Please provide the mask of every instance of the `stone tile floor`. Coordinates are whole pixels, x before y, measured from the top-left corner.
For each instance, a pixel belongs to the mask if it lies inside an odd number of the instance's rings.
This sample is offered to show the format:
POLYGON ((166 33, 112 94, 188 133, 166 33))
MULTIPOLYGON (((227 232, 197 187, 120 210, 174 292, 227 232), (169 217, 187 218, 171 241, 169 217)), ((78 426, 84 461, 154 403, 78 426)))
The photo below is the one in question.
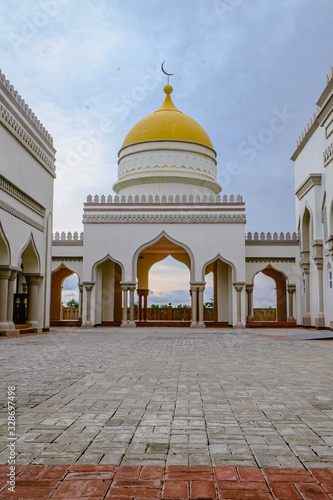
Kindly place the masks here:
MULTIPOLYGON (((0 463, 6 464, 8 459, 7 436, 7 386, 16 386, 17 464, 50 465, 84 465, 117 466, 158 467, 191 466, 202 467, 211 474, 225 470, 265 470, 265 488, 253 494, 248 491, 239 496, 234 486, 218 498, 271 498, 272 491, 265 469, 302 469, 298 472, 311 479, 312 486, 297 487, 303 481, 286 481, 290 496, 279 494, 275 498, 330 498, 330 492, 318 483, 333 483, 333 479, 316 482, 307 469, 326 469, 329 478, 333 467, 333 343, 329 341, 295 341, 289 338, 300 334, 302 330, 252 330, 209 329, 205 330, 153 328, 128 329, 112 328, 80 329, 58 328, 52 332, 42 335, 1 339, 1 354, 0 463)), ((187 478, 179 488, 194 498, 216 498, 193 494, 192 479, 187 478)), ((171 495, 166 485, 157 495, 171 495)), ((42 498, 39 486, 38 497, 21 496, 23 498, 42 498)), ((62 498, 76 498, 77 494, 71 494, 62 498)), ((241 476, 231 484, 242 483, 241 476)), ((70 471, 64 482, 71 481, 70 471)), ((216 479, 215 486, 224 479, 216 479)))

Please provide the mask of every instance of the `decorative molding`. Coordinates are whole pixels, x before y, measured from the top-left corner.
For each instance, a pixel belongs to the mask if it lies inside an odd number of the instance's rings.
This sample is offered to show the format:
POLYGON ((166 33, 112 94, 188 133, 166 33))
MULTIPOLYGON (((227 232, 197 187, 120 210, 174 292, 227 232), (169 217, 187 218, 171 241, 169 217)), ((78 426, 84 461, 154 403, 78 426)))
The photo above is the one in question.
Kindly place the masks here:
POLYGON ((144 164, 138 167, 134 166, 138 158, 132 159, 121 160, 118 169, 118 179, 122 181, 125 176, 132 175, 135 173, 148 173, 153 174, 157 171, 161 172, 165 171, 172 172, 176 172, 189 171, 195 173, 203 173, 206 175, 211 176, 215 181, 217 178, 217 174, 216 167, 212 160, 209 161, 205 160, 199 160, 193 156, 192 161, 192 165, 185 165, 181 163, 178 165, 173 164, 171 165, 164 164, 160 165, 154 164, 150 165, 144 164), (199 163, 200 167, 195 165, 199 163))
POLYGON ((246 257, 246 262, 251 263, 268 263, 272 262, 291 263, 295 263, 295 258, 289 257, 271 257, 273 258, 267 257, 246 257))
POLYGON ((324 167, 326 167, 333 159, 333 141, 325 150, 323 154, 324 167))
POLYGON ((73 261, 74 262, 79 261, 83 261, 83 257, 78 256, 76 257, 70 256, 72 257, 64 257, 52 256, 52 261, 57 262, 65 262, 63 261, 69 262, 73 261))
POLYGON ((131 213, 127 214, 100 214, 83 215, 83 223, 245 223, 246 219, 245 214, 164 214, 135 214, 131 213))
POLYGON ((310 174, 305 180, 298 188, 295 193, 299 200, 303 198, 304 196, 312 187, 321 185, 322 175, 322 174, 317 173, 315 174, 310 174))
POLYGON ((52 242, 52 246, 83 246, 84 244, 83 240, 70 240, 72 241, 64 240, 53 240, 52 242))
POLYGON ((164 205, 177 204, 181 205, 190 204, 190 205, 197 204, 244 204, 242 196, 238 194, 237 196, 231 195, 210 195, 211 196, 203 195, 204 196, 196 195, 184 195, 181 197, 178 195, 174 196, 170 194, 169 196, 163 195, 162 196, 156 195, 155 196, 149 195, 150 196, 143 195, 140 197, 139 195, 131 196, 133 195, 125 196, 126 195, 112 197, 112 195, 104 196, 95 195, 94 198, 92 195, 88 195, 86 205, 109 205, 132 204, 141 204, 152 205, 159 204, 164 205))
POLYGON ((5 211, 11 215, 19 219, 42 232, 44 232, 44 226, 41 224, 37 222, 20 211, 9 205, 1 200, 0 201, 0 209, 4 210, 5 211))
POLYGON ((31 136, 8 110, 1 102, 0 104, 0 122, 7 127, 26 148, 41 164, 54 178, 55 176, 55 166, 52 160, 31 136))
POLYGON ((23 191, 18 188, 4 177, 0 174, 0 188, 12 196, 42 217, 44 218, 45 214, 45 208, 23 192, 23 191))
POLYGON ((0 83, 7 91, 21 108, 22 110, 34 124, 51 145, 53 145, 53 139, 49 133, 46 129, 42 124, 35 114, 29 107, 19 94, 10 83, 10 81, 6 79, 5 75, 1 72, 0 68, 0 83))

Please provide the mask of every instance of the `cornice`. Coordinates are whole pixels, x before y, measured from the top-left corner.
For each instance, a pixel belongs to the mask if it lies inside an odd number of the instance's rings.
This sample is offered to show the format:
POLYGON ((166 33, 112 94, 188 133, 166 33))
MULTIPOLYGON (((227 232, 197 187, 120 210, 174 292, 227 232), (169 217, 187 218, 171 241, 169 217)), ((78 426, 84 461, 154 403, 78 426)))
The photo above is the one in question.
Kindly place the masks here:
POLYGON ((65 262, 76 261, 83 261, 83 257, 67 257, 52 256, 52 261, 58 262, 67 261, 65 262))
POLYGON ((273 258, 267 257, 246 257, 245 261, 249 263, 263 263, 278 262, 293 263, 295 262, 295 258, 289 257, 271 257, 273 258))
POLYGON ((39 215, 44 218, 45 214, 45 208, 23 192, 23 191, 18 188, 4 177, 0 174, 0 189, 6 192, 39 215))
POLYGON ((303 198, 304 196, 312 187, 321 185, 322 175, 322 174, 317 173, 315 174, 310 174, 305 180, 297 189, 295 193, 299 200, 303 198))
POLYGON ((13 216, 19 219, 42 232, 44 232, 44 225, 40 224, 20 211, 9 205, 1 200, 0 201, 0 209, 1 209, 13 216))
POLYGON ((83 240, 52 240, 52 246, 83 246, 84 243, 83 240))
POLYGON ((144 223, 142 224, 149 223, 200 223, 198 224, 207 223, 239 223, 246 224, 246 218, 245 214, 209 214, 205 213, 197 214, 158 214, 154 213, 146 214, 140 213, 116 214, 104 213, 106 214, 97 213, 95 214, 84 215, 83 220, 83 224, 96 223, 108 223, 112 224, 117 223, 144 223))
POLYGON ((201 207, 193 206, 195 207, 181 206, 177 207, 171 206, 165 206, 161 205, 152 209, 151 207, 133 206, 133 208, 129 209, 128 205, 115 207, 116 206, 103 207, 89 206, 88 207, 86 203, 84 207, 84 212, 95 213, 112 212, 129 213, 139 212, 156 213, 156 210, 166 213, 175 212, 205 212, 203 213, 212 212, 244 212, 244 207, 240 207, 234 206, 235 207, 225 206, 224 207, 218 206, 201 207))

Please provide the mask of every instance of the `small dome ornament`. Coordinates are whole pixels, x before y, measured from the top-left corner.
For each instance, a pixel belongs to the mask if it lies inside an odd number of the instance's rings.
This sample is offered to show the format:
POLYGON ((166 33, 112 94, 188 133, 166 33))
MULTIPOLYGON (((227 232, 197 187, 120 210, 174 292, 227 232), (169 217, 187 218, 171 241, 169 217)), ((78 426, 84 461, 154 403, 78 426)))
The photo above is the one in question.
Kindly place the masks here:
POLYGON ((163 91, 164 89, 165 94, 169 95, 170 94, 172 93, 173 89, 173 88, 170 84, 166 84, 168 85, 165 85, 163 91))

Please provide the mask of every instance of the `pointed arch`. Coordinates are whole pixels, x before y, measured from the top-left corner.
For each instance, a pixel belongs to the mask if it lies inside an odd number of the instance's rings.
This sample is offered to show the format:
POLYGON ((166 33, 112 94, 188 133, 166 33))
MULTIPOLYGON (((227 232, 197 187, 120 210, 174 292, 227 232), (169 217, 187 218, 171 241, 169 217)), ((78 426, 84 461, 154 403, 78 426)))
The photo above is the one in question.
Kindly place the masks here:
MULTIPOLYGON (((60 261, 60 263, 56 268, 52 269, 51 275, 52 275, 58 272, 62 269, 66 268, 71 274, 75 274, 78 276, 79 282, 81 285, 81 279, 82 271, 81 273, 76 269, 75 269, 67 262, 63 260, 64 261, 60 261)), ((68 278, 70 275, 70 274, 68 274, 68 278)))
POLYGON ((301 248, 303 252, 308 252, 310 251, 311 235, 311 226, 313 218, 312 217, 312 212, 307 202, 304 208, 301 220, 301 248))
POLYGON ((214 263, 215 261, 220 260, 224 263, 230 266, 232 270, 232 279, 235 283, 237 281, 236 278, 236 269, 234 265, 231 261, 229 261, 223 257, 222 257, 220 253, 218 253, 215 257, 205 263, 203 267, 202 274, 202 280, 204 283, 205 279, 205 273, 206 269, 209 265, 214 263))
POLYGON ((51 274, 51 287, 50 310, 50 317, 51 321, 59 321, 62 317, 62 289, 64 281, 71 276, 76 275, 80 284, 80 278, 77 272, 69 268, 65 263, 61 263, 51 274))
POLYGON ((124 265, 119 261, 115 259, 108 253, 106 256, 95 262, 96 263, 92 266, 91 275, 91 281, 94 282, 96 281, 96 270, 99 265, 109 260, 116 264, 120 265, 122 277, 124 276, 124 265))
POLYGON ((253 277, 252 282, 254 286, 254 281, 256 276, 261 273, 270 278, 275 282, 276 288, 276 321, 287 321, 287 290, 288 278, 284 272, 277 269, 270 264, 268 264, 265 268, 258 271, 253 277))
POLYGON ((23 263, 23 274, 30 273, 40 274, 41 270, 41 265, 40 258, 34 238, 33 234, 31 233, 29 238, 26 243, 22 248, 19 254, 20 256, 18 261, 18 265, 19 269, 23 263))
POLYGON ((286 273, 280 269, 279 269, 271 264, 267 264, 264 268, 257 271, 255 273, 253 276, 252 280, 252 284, 254 283, 254 279, 257 274, 266 270, 267 269, 271 269, 276 272, 282 274, 285 279, 287 284, 289 283, 289 279, 286 273))
POLYGON ((124 275, 124 268, 123 264, 115 259, 108 253, 108 254, 93 265, 91 273, 92 280, 95 284, 94 289, 94 325, 121 323, 122 315, 122 297, 121 282, 124 275))
POLYGON ((132 265, 132 278, 134 282, 136 280, 137 272, 137 264, 140 253, 144 250, 152 246, 157 243, 163 238, 167 239, 171 243, 184 249, 187 253, 190 259, 191 266, 190 267, 190 276, 191 282, 194 272, 194 266, 195 262, 193 253, 187 245, 173 238, 169 235, 163 230, 158 236, 146 243, 140 246, 135 253, 133 258, 132 265))
POLYGON ((5 235, 1 222, 0 223, 0 265, 6 265, 6 266, 11 264, 11 252, 9 243, 5 235))

